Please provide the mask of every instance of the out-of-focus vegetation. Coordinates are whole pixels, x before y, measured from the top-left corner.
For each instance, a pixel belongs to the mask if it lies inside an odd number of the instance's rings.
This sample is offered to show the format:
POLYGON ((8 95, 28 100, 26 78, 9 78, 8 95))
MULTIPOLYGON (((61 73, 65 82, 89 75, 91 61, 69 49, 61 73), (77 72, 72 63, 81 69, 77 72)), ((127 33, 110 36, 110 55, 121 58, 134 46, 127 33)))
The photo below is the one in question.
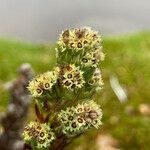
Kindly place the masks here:
MULTIPOLYGON (((111 134, 119 143, 119 145, 122 149, 137 150, 137 149, 146 150, 150 149, 150 120, 149 116, 140 113, 139 108, 140 104, 148 104, 150 100, 150 37, 150 33, 139 33, 131 35, 114 36, 108 37, 104 37, 103 42, 103 46, 106 56, 105 61, 101 64, 101 68, 105 85, 98 98, 103 110, 103 125, 101 129, 97 132, 97 130, 92 130, 80 137, 69 146, 70 150, 74 145, 83 145, 84 148, 88 150, 94 149, 95 139, 98 134, 111 134), (112 74, 117 75, 120 83, 126 90, 128 95, 128 100, 124 103, 120 103, 113 91, 110 85, 109 79, 112 74)), ((36 73, 41 73, 48 70, 52 68, 55 63, 55 53, 54 48, 49 45, 37 45, 9 40, 0 39, 0 109, 1 111, 5 110, 8 100, 8 95, 6 91, 2 88, 5 83, 15 78, 16 74, 16 70, 20 64, 27 62, 31 64, 34 69, 36 73)))

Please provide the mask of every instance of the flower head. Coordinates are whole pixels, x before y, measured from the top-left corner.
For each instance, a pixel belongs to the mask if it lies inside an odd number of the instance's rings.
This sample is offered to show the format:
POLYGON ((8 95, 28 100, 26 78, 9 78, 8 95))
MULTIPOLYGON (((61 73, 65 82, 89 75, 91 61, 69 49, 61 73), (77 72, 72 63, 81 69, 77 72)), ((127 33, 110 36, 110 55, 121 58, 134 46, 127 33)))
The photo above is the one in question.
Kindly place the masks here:
POLYGON ((99 105, 97 104, 93 101, 89 101, 81 104, 79 104, 75 107, 71 107, 66 109, 66 111, 62 110, 59 114, 58 116, 58 120, 61 122, 63 133, 69 136, 75 135, 79 133, 81 133, 88 129, 92 127, 98 128, 102 123, 101 122, 102 115, 102 111, 99 105))
POLYGON ((51 89, 52 87, 56 82, 58 77, 58 73, 59 71, 57 67, 56 67, 54 71, 49 71, 45 73, 41 74, 37 76, 31 81, 30 80, 28 88, 31 93, 33 97, 37 97, 41 96, 44 91, 47 91, 51 89))
POLYGON ((78 89, 76 88, 81 88, 85 82, 83 78, 83 73, 79 68, 74 65, 69 65, 67 66, 62 68, 60 72, 60 78, 63 86, 68 89, 71 90, 78 89))
POLYGON ((50 129, 50 128, 47 124, 43 124, 36 122, 31 122, 31 123, 27 125, 24 129, 23 133, 23 137, 25 141, 26 142, 31 144, 33 148, 40 149, 42 148, 46 148, 51 145, 49 144, 55 139, 55 135, 53 131, 52 133, 52 129, 50 129))
POLYGON ((100 44, 101 38, 95 30, 94 32, 91 28, 85 27, 83 28, 68 29, 64 31, 63 31, 61 35, 60 33, 60 36, 57 45, 58 43, 58 46, 62 52, 67 50, 70 49, 71 49, 77 52, 77 51, 84 50, 89 50, 94 47, 98 47, 100 44))

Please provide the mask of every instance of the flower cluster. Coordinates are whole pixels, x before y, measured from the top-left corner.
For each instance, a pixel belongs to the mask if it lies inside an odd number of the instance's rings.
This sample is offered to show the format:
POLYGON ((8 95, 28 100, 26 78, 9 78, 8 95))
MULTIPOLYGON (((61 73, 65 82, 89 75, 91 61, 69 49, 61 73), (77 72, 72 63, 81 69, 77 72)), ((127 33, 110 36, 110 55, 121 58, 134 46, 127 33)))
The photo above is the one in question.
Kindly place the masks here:
POLYGON ((101 38, 96 31, 91 30, 91 28, 85 27, 83 28, 79 28, 67 30, 63 31, 59 38, 58 42, 58 46, 60 50, 61 52, 62 50, 62 52, 70 49, 76 51, 76 52, 82 50, 82 51, 85 50, 91 50, 91 48, 98 47, 100 44, 101 38))
POLYGON ((94 98, 94 93, 102 88, 103 83, 99 66, 100 62, 104 60, 104 54, 102 50, 101 42, 101 38, 96 31, 91 30, 91 28, 83 27, 85 28, 80 28, 70 29, 66 30, 61 34, 57 43, 57 64, 54 70, 36 76, 33 80, 29 82, 28 88, 32 96, 36 97, 35 104, 35 110, 38 122, 32 122, 26 126, 24 130, 23 135, 25 142, 29 143, 34 149, 48 149, 53 148, 53 146, 57 148, 58 140, 61 142, 65 135, 65 140, 76 137, 75 135, 77 135, 93 127, 99 128, 102 123, 101 121, 102 115, 102 111, 99 105, 95 103, 92 99, 94 98), (76 102, 77 106, 72 106, 74 102, 76 102), (65 106, 67 110, 62 110, 65 106), (51 128, 47 125, 51 123, 51 128), (77 103, 81 101, 80 105, 77 103), (66 107, 67 106, 71 106, 73 107, 66 107), (76 101, 71 101, 73 99, 76 101), (52 140, 57 139, 54 141, 52 140))
POLYGON ((26 143, 29 143, 35 150, 35 148, 38 149, 47 148, 55 138, 55 135, 53 131, 52 133, 52 130, 48 125, 39 123, 37 122, 31 122, 31 123, 27 125, 24 129, 23 133, 23 137, 26 143))
POLYGON ((102 110, 101 110, 99 105, 97 104, 92 100, 91 101, 85 102, 81 104, 79 104, 75 107, 71 107, 66 109, 65 111, 63 110, 59 113, 58 118, 59 121, 61 122, 63 133, 69 136, 75 135, 84 131, 92 127, 99 128, 99 126, 103 123, 101 122, 102 114, 102 110))
POLYGON ((45 73, 41 74, 37 76, 31 81, 30 82, 28 88, 33 97, 38 97, 42 95, 44 93, 42 92, 49 91, 56 82, 57 81, 59 69, 57 68, 56 67, 54 71, 49 71, 45 73))
POLYGON ((61 68, 60 74, 60 78, 63 86, 68 89, 71 90, 78 89, 76 88, 81 88, 85 82, 83 78, 83 73, 79 68, 79 67, 74 66, 76 65, 68 65, 68 66, 61 68))

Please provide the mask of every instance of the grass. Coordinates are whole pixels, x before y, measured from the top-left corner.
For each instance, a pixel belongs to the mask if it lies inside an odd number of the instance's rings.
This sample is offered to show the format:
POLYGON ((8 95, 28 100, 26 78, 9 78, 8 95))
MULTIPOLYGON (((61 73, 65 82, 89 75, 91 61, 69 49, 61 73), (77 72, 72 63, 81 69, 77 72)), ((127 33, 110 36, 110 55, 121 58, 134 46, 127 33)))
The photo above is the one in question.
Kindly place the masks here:
MULTIPOLYGON (((93 130, 82 136, 73 143, 69 148, 71 149, 73 145, 77 145, 82 143, 86 143, 85 149, 90 150, 92 149, 90 145, 94 144, 94 140, 98 134, 105 133, 109 133, 119 141, 120 146, 122 149, 137 150, 137 149, 144 150, 148 150, 150 147, 150 127, 149 129, 150 119, 146 116, 142 115, 138 110, 139 105, 142 103, 149 103, 150 93, 149 94, 150 86, 150 66, 149 62, 150 58, 150 32, 146 32, 144 33, 136 33, 132 35, 112 36, 108 37, 104 37, 103 44, 104 49, 106 54, 106 60, 102 63, 101 68, 105 85, 98 98, 103 110, 104 115, 103 120, 103 126, 99 131, 93 130), (113 74, 117 75, 120 83, 126 90, 128 94, 128 101, 124 103, 120 103, 111 88, 109 81, 109 77, 113 74), (125 112, 127 106, 133 106, 134 114, 130 115, 125 112), (112 116, 118 117, 118 123, 112 124, 110 120, 112 116)), ((4 39, 0 39, 0 85, 1 85, 8 81, 13 80, 16 76, 16 70, 18 66, 25 62, 31 63, 36 73, 43 72, 52 68, 55 63, 55 53, 54 48, 49 45, 36 45, 29 43, 18 42, 11 40, 4 39)), ((8 96, 7 92, 3 90, 1 86, 0 87, 0 109, 5 110, 8 100, 8 96)))

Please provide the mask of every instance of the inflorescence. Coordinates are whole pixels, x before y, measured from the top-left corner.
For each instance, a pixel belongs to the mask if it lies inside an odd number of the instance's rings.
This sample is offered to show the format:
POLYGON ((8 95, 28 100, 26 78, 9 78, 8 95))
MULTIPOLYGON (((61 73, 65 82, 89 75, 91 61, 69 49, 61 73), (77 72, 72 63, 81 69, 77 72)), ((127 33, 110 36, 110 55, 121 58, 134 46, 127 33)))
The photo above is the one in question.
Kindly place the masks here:
POLYGON ((34 149, 36 147, 38 149, 47 148, 55 138, 55 133, 51 131, 53 130, 48 126, 49 125, 39 123, 37 122, 32 122, 29 124, 24 128, 23 135, 25 142, 29 143, 34 149))
POLYGON ((60 78, 63 86, 70 90, 71 90, 83 87, 83 86, 85 82, 83 78, 83 71, 80 70, 78 66, 77 68, 75 65, 69 65, 67 66, 62 68, 60 74, 60 78))
POLYGON ((49 71, 45 73, 41 74, 37 76, 31 81, 30 82, 28 88, 31 93, 33 97, 40 97, 44 92, 49 91, 50 91, 54 84, 57 82, 59 69, 57 66, 54 71, 49 71))
POLYGON ((68 107, 65 111, 63 110, 59 113, 58 118, 59 121, 61 122, 62 128, 63 133, 69 136, 75 135, 81 133, 90 128, 93 127, 97 128, 102 124, 101 120, 102 116, 102 111, 99 105, 95 103, 95 102, 91 100, 91 101, 84 102, 81 104, 79 104, 75 107, 68 107))
POLYGON ((101 39, 101 38, 96 31, 91 30, 91 28, 85 27, 83 28, 79 28, 67 30, 63 31, 59 38, 58 43, 58 45, 59 47, 62 52, 68 49, 78 52, 76 51, 83 51, 83 49, 87 49, 85 50, 90 51, 95 47, 98 47, 100 45, 101 39))
MULTIPOLYGON (((93 101, 93 92, 99 91, 103 87, 103 82, 100 69, 99 68, 100 63, 104 60, 105 56, 102 50, 101 41, 101 37, 95 30, 94 32, 91 28, 85 27, 83 28, 67 29, 60 34, 56 49, 57 55, 57 64, 53 71, 49 71, 40 75, 36 76, 33 80, 29 82, 28 88, 37 105, 41 110, 43 112, 43 116, 45 116, 43 107, 39 106, 45 106, 52 109, 44 109, 51 112, 46 112, 46 114, 52 114, 43 122, 32 122, 26 126, 24 130, 23 135, 25 142, 30 144, 34 149, 40 150, 45 148, 49 148, 53 142, 57 137, 58 133, 60 133, 60 129, 64 136, 70 138, 74 136, 84 132, 93 127, 99 128, 102 123, 101 121, 102 115, 102 111, 99 105, 93 101), (75 101, 77 106, 73 106, 75 101), (41 99, 44 105, 41 105, 41 99), (50 128, 49 124, 53 124, 50 128), (79 100, 82 103, 78 104, 79 100)), ((36 109, 36 113, 41 117, 40 111, 36 109)))

